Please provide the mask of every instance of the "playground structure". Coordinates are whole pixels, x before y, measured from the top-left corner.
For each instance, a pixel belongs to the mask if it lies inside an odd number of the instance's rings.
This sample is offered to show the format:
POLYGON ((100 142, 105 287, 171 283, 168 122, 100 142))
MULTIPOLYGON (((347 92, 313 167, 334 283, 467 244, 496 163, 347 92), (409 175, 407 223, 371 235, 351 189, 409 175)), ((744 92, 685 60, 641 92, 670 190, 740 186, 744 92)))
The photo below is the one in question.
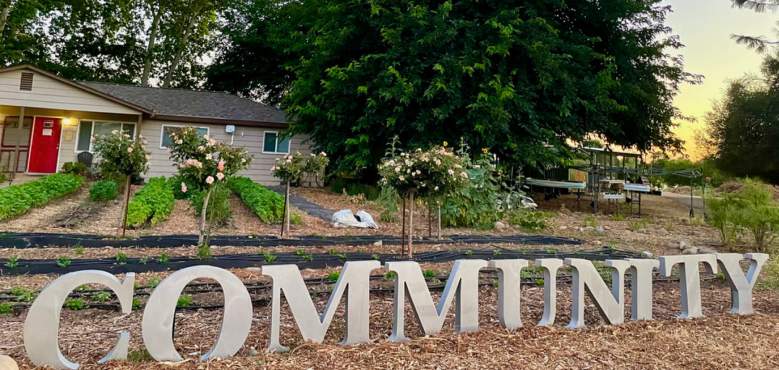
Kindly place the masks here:
POLYGON ((650 178, 668 175, 673 175, 690 179, 690 217, 694 217, 693 190, 696 184, 701 184, 705 193, 705 182, 700 181, 702 174, 699 169, 691 169, 669 172, 646 165, 642 153, 612 150, 608 148, 581 147, 574 149, 575 157, 571 165, 544 169, 544 179, 528 177, 523 179, 524 185, 531 193, 539 189, 543 189, 545 201, 556 197, 565 192, 574 192, 577 197, 577 208, 580 208, 581 197, 589 195, 591 199, 590 206, 593 213, 598 212, 600 201, 605 200, 608 205, 613 205, 615 212, 619 213, 619 203, 623 202, 630 205, 630 213, 633 214, 633 203, 637 203, 638 211, 637 216, 641 217, 641 199, 644 194, 660 195, 660 190, 651 184, 650 178))

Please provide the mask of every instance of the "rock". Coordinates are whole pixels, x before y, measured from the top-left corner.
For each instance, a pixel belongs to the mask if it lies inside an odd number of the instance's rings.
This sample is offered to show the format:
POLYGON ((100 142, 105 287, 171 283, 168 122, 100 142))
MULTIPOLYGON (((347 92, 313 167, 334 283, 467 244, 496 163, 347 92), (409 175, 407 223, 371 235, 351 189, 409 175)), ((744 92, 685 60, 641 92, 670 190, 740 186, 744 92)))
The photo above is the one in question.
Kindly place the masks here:
POLYGON ((683 251, 683 250, 687 249, 691 247, 689 243, 687 241, 681 240, 683 241, 679 241, 678 248, 683 251))
POLYGON ((383 241, 381 240, 379 240, 375 242, 374 241, 373 246, 379 247, 383 246, 383 241))
POLYGON ((705 254, 713 253, 717 253, 719 252, 715 249, 711 247, 705 246, 699 246, 701 247, 697 247, 698 251, 698 253, 705 254))
POLYGON ((362 226, 359 227, 363 227, 375 229, 378 229, 378 225, 374 220, 372 216, 367 212, 363 210, 357 210, 359 211, 355 213, 355 216, 359 221, 362 226))
POLYGON ((13 360, 10 356, 4 355, 0 355, 0 370, 18 370, 19 368, 15 360, 13 360))
POLYGON ((687 248, 683 250, 682 249, 682 254, 698 254, 699 252, 699 251, 698 247, 691 246, 687 248))
POLYGON ((561 230, 567 230, 568 228, 567 226, 563 225, 561 226, 559 226, 558 229, 561 230))
POLYGON ((249 355, 252 356, 258 356, 259 354, 255 347, 250 347, 249 351, 249 355))
POLYGON ((496 221, 494 225, 494 228, 499 231, 501 230, 505 230, 507 227, 507 225, 501 221, 496 221))
POLYGON ((334 227, 345 227, 368 228, 378 228, 378 226, 370 214, 362 210, 359 211, 354 215, 350 209, 344 209, 334 213, 331 218, 334 227))
POLYGON ((606 229, 602 226, 600 225, 595 228, 595 230, 596 232, 601 234, 605 233, 606 229))
POLYGON ((652 258, 653 257, 653 253, 652 253, 648 251, 644 251, 640 254, 643 254, 641 255, 648 258, 652 258))

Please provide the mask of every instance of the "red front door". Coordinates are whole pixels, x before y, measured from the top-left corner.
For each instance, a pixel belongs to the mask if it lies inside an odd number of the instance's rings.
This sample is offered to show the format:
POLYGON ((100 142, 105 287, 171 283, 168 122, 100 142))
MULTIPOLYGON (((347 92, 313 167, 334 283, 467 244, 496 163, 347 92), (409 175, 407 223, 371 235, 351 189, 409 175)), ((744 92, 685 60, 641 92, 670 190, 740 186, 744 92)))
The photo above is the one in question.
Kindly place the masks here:
POLYGON ((28 172, 35 173, 52 173, 56 172, 59 148, 61 129, 61 119, 57 118, 35 117, 33 124, 29 156, 28 172))

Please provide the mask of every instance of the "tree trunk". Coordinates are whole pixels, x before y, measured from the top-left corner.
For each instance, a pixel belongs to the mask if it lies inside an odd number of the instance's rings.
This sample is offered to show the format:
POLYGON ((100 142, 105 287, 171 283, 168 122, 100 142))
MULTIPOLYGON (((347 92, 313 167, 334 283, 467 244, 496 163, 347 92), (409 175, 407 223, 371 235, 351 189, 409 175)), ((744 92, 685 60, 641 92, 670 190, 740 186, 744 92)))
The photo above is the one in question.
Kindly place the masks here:
MULTIPOLYGON (((173 59, 171 62, 169 69, 163 82, 162 87, 169 88, 183 57, 183 54, 186 49, 189 37, 190 37, 190 28, 186 27, 183 32, 179 41, 177 49, 173 59)), ((190 17, 186 24, 190 24, 191 17, 190 17)))
POLYGON ((210 198, 213 188, 214 187, 209 187, 203 202, 201 209, 200 232, 198 243, 199 246, 202 246, 205 241, 205 237, 207 232, 207 209, 210 198))
POLYGON ((441 218, 441 206, 439 202, 437 202, 437 239, 440 240, 441 238, 441 227, 442 223, 441 218))
POLYGON ((126 179, 126 185, 124 195, 124 204, 122 209, 121 226, 121 237, 124 238, 126 233, 126 227, 129 202, 131 185, 131 176, 128 175, 126 179))
POLYGON ((409 229, 408 234, 407 257, 412 260, 413 256, 413 238, 414 226, 413 222, 414 212, 414 193, 413 191, 409 193, 409 201, 410 205, 409 212, 409 229))
POLYGON ((0 40, 2 40, 2 36, 6 26, 8 17, 9 17, 11 9, 12 9, 15 3, 14 1, 11 1, 7 6, 2 9, 2 12, 0 12, 0 40))
POLYGON ((428 238, 432 238, 432 227, 433 211, 432 204, 428 201, 427 207, 428 225, 428 238))
POLYGON ((152 23, 149 30, 149 39, 144 58, 144 66, 141 79, 142 86, 148 86, 152 63, 152 56, 153 50, 156 45, 156 42, 159 30, 159 24, 162 13, 162 6, 158 1, 157 6, 157 10, 154 15, 152 23))
POLYGON ((282 239, 289 234, 290 222, 289 206, 290 188, 290 181, 286 181, 285 187, 284 210, 282 225, 281 234, 282 239))

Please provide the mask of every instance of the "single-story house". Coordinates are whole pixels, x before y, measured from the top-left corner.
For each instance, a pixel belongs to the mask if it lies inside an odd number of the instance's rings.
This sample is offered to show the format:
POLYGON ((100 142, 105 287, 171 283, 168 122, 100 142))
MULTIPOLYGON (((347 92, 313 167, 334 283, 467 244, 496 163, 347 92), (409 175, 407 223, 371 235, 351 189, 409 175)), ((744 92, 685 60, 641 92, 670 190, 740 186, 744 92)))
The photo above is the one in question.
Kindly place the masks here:
POLYGON ((122 130, 134 136, 141 135, 148 141, 146 148, 151 152, 150 167, 145 177, 170 176, 176 172, 166 147, 170 142, 170 133, 187 126, 193 127, 219 141, 246 148, 254 156, 251 165, 243 174, 262 184, 279 184, 270 172, 276 158, 292 152, 310 153, 310 148, 306 137, 296 136, 286 139, 280 135, 288 128, 284 113, 277 108, 228 93, 138 86, 108 83, 71 81, 28 64, 0 69, 0 171, 14 171, 35 174, 55 173, 64 163, 76 161, 78 153, 92 151, 94 136, 109 133, 113 130, 122 130))

